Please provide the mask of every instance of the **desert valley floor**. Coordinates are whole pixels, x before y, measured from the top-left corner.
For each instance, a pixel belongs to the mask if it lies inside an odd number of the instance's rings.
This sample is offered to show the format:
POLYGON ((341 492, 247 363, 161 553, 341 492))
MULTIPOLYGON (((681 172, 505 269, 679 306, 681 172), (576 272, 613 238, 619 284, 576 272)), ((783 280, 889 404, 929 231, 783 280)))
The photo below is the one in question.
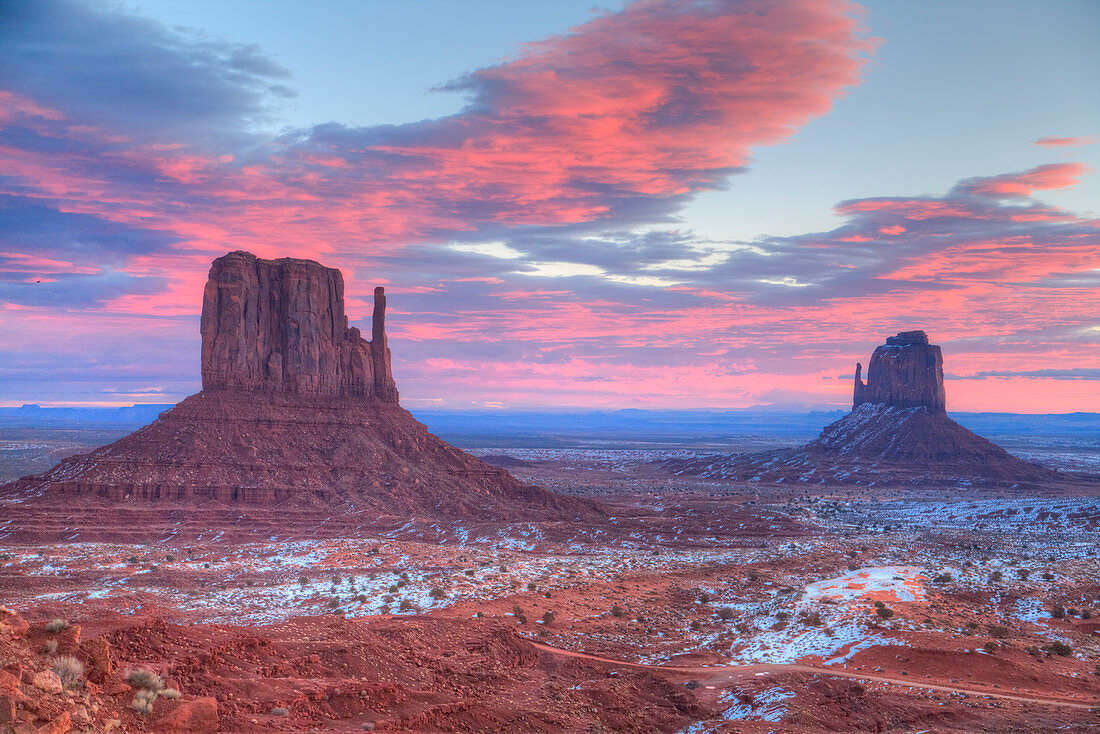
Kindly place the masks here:
MULTIPOLYGON (((481 457, 549 489, 602 501, 608 516, 597 522, 490 523, 467 517, 451 523, 395 517, 353 533, 316 527, 311 537, 280 528, 278 509, 238 516, 232 506, 207 507, 217 529, 143 519, 97 527, 94 512, 53 508, 45 518, 9 504, 0 523, 0 579, 5 605, 31 623, 28 633, 3 648, 5 671, 26 677, 45 666, 46 646, 83 648, 79 638, 106 640, 111 674, 42 708, 34 732, 64 712, 73 731, 290 731, 548 731, 771 732, 872 731, 924 732, 1097 731, 1100 719, 1100 490, 1088 481, 1033 494, 1027 488, 759 485, 697 480, 660 470, 662 461, 683 451, 537 448, 479 450, 481 457), (126 670, 151 668, 184 694, 149 717, 131 710, 126 670), (217 700, 213 723, 187 701, 217 700), (44 625, 55 618, 69 620, 71 628, 51 633, 44 625)), ((1033 454, 1078 470, 1091 468, 1092 454, 1035 445, 1033 454)))

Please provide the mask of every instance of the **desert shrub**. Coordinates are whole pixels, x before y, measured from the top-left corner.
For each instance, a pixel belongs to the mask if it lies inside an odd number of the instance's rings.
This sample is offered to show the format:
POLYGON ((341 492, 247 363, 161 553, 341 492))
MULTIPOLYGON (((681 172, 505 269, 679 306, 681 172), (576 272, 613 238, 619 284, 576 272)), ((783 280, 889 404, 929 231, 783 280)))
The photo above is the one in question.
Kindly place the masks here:
POLYGON ((750 572, 748 575, 748 579, 750 582, 754 582, 758 580, 759 579, 759 575, 755 572, 750 572))
POLYGON ((985 643, 984 648, 985 651, 991 654, 995 653, 998 648, 998 644, 992 640, 985 643))
POLYGON ((543 620, 545 624, 550 624, 554 622, 555 616, 554 612, 548 609, 543 615, 543 620))
POLYGON ((610 614, 615 617, 620 618, 625 615, 625 611, 622 606, 615 604, 610 611, 610 614))
POLYGON ((1032 645, 1025 648, 1025 652, 1030 655, 1035 656, 1039 656, 1041 653, 1040 647, 1032 645))
POLYGON ((1064 607, 1060 605, 1055 605, 1051 611, 1052 617, 1056 619, 1063 619, 1066 615, 1066 611, 1064 607))
POLYGON ((717 616, 721 619, 725 621, 732 619, 736 615, 733 609, 729 607, 720 607, 716 612, 717 616))
POLYGON ((999 582, 1003 580, 1003 573, 1000 571, 993 571, 989 576, 989 580, 992 582, 999 582))
POLYGON ((442 599, 446 597, 446 595, 442 588, 438 587, 433 587, 429 593, 430 597, 434 599, 442 599))
POLYGON ((85 668, 84 664, 79 660, 72 656, 67 655, 60 657, 54 661, 53 670, 60 678, 64 688, 68 688, 79 684, 82 680, 85 668))
POLYGON ((873 606, 876 608, 883 608, 886 606, 885 603, 879 600, 877 600, 873 602, 873 606))
POLYGON ((483 618, 483 612, 481 612, 480 610, 475 613, 475 616, 479 619, 483 618))
POLYGON ((523 613, 523 608, 517 604, 513 606, 512 612, 514 616, 521 616, 523 613))
POLYGON ((943 572, 934 577, 933 582, 941 584, 945 583, 949 583, 954 579, 950 573, 943 572))
POLYGON ((820 613, 815 611, 805 616, 804 623, 809 626, 821 626, 822 624, 820 613))
POLYGON ((181 693, 178 689, 174 688, 167 688, 159 694, 163 697, 171 700, 175 700, 181 698, 181 693))
POLYGON ((474 569, 466 569, 464 572, 465 575, 473 577, 476 573, 474 569))
POLYGON ((692 631, 698 631, 702 629, 702 625, 700 621, 694 619, 689 626, 692 631))
POLYGON ((377 546, 370 548, 367 553, 369 555, 378 555, 380 552, 380 548, 377 546))
POLYGON ((382 602, 385 604, 389 604, 393 602, 395 598, 391 595, 387 594, 382 597, 382 602))
POLYGON ((527 589, 530 591, 534 591, 537 589, 537 585, 533 582, 528 582, 527 585, 527 589))
POLYGON ((518 618, 517 619, 518 623, 522 625, 527 623, 527 619, 525 615, 521 614, 516 617, 518 618))
POLYGON ((396 585, 392 585, 388 587, 388 592, 391 594, 395 594, 399 592, 399 587, 396 585))
POLYGON ((146 689, 141 689, 135 696, 131 703, 131 708, 140 713, 147 714, 152 713, 154 703, 157 697, 157 693, 146 689))
POLYGON ((43 652, 48 655, 53 655, 58 651, 59 645, 58 641, 55 639, 46 640, 43 646, 43 652))
POLYGON ((701 603, 706 604, 710 602, 711 598, 708 592, 702 591, 699 595, 699 600, 701 603))
POLYGON ((543 596, 548 599, 552 597, 551 591, 549 590, 548 590, 544 592, 543 596))
POLYGON ((139 560, 137 556, 132 556, 128 557, 127 562, 131 564, 136 564, 140 561, 139 560))
POLYGON ((130 672, 127 676, 127 681, 132 687, 146 690, 158 693, 164 689, 165 685, 162 678, 153 671, 146 669, 138 669, 130 672))
POLYGON ((1051 653, 1059 656, 1066 657, 1072 655, 1073 649, 1069 644, 1055 640, 1048 648, 1051 653))
POLYGON ((284 717, 289 716, 289 709, 282 707, 276 707, 271 710, 271 714, 275 716, 284 717))
POLYGON ((894 615, 894 611, 887 607, 884 606, 876 608, 876 612, 877 616, 883 619, 891 619, 894 615))
POLYGON ((784 611, 780 611, 775 614, 776 618, 781 621, 786 621, 790 616, 789 612, 784 611))
POLYGON ((356 598, 357 601, 361 603, 366 603, 370 598, 364 593, 360 593, 356 598))
POLYGON ((1049 581, 1054 580, 1055 577, 1053 573, 1049 571, 1045 571, 1042 575, 1043 580, 1049 581))
POLYGON ((1003 626, 991 625, 989 628, 989 636, 995 639, 1007 639, 1009 632, 1008 628, 1003 626))
POLYGON ((1078 611, 1077 609, 1073 608, 1067 608, 1066 610, 1066 614, 1070 616, 1077 616, 1079 612, 1078 611))
POLYGON ((55 618, 46 624, 46 629, 48 632, 56 634, 70 627, 70 623, 66 620, 61 618, 55 618))
POLYGON ((407 599, 403 599, 400 604, 400 611, 410 611, 414 609, 414 605, 411 601, 407 599))
POLYGON ((1022 569, 1017 569, 1017 573, 1018 577, 1022 580, 1028 580, 1030 573, 1029 569, 1024 569, 1020 568, 1022 569))
POLYGON ((1080 616, 1083 619, 1091 619, 1092 613, 1090 609, 1085 609, 1081 611, 1080 616))
POLYGON ((403 588, 408 584, 407 580, 403 579, 401 579, 397 582, 396 586, 399 588, 403 588))

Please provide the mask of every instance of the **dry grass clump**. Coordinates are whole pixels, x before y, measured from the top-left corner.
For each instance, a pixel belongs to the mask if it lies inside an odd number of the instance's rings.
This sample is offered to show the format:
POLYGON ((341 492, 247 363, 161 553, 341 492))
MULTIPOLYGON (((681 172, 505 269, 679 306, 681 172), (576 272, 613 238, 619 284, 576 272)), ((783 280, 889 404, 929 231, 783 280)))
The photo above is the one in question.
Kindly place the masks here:
POLYGON ((58 657, 53 663, 53 670, 59 677, 64 688, 69 688, 78 685, 82 683, 85 666, 80 660, 70 655, 58 657))
POLYGON ((146 689, 143 689, 138 691, 131 703, 131 708, 140 713, 147 714, 152 713, 154 703, 157 697, 157 692, 146 689))
POLYGON ((132 687, 149 691, 158 694, 166 688, 163 680, 159 675, 152 671, 147 669, 138 669, 130 672, 127 677, 127 681, 132 687))
POLYGON ((168 688, 160 693, 160 696, 171 700, 175 700, 181 698, 182 694, 178 689, 174 688, 168 688))
POLYGON ((53 639, 50 639, 45 641, 43 645, 43 652, 48 655, 52 655, 56 653, 59 648, 59 644, 57 640, 53 639))
POLYGON ((46 624, 46 630, 51 633, 56 634, 70 627, 70 623, 66 620, 61 618, 55 618, 46 624))

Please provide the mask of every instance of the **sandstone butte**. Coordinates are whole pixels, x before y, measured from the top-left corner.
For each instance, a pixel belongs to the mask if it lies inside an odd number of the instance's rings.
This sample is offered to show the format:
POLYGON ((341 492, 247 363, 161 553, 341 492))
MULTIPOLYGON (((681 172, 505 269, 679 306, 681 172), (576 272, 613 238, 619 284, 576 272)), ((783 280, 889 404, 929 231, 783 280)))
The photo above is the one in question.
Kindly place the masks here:
POLYGON ((852 411, 824 429, 817 439, 799 448, 720 457, 706 456, 665 463, 674 472, 714 478, 773 481, 865 483, 889 481, 946 482, 977 479, 1003 483, 1038 482, 1059 479, 1059 473, 1024 461, 947 417, 941 348, 932 344, 924 330, 899 332, 873 351, 865 384, 862 379, 862 365, 857 362, 852 411))
POLYGON ((203 295, 201 323, 201 391, 180 402, 148 426, 90 453, 72 456, 41 475, 24 477, 0 487, 0 497, 25 505, 60 500, 68 507, 90 502, 128 507, 149 503, 171 509, 180 519, 194 518, 178 508, 215 508, 204 517, 216 526, 219 506, 314 510, 310 523, 332 514, 367 521, 383 516, 499 520, 588 518, 601 514, 596 505, 527 485, 434 436, 399 405, 385 329, 386 299, 383 288, 376 289, 370 342, 347 323, 341 272, 306 259, 265 260, 240 250, 214 260, 203 295))

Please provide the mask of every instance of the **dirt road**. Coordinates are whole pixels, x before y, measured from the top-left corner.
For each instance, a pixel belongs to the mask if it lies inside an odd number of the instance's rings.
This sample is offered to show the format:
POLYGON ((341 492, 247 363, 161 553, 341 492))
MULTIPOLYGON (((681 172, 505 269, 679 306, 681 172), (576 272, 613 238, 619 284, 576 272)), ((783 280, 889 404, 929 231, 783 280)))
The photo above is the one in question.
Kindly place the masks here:
POLYGON ((683 667, 634 663, 566 650, 531 641, 534 646, 548 653, 571 657, 575 657, 627 667, 640 668, 658 671, 678 677, 697 679, 700 684, 718 686, 770 674, 787 673, 809 673, 835 677, 856 679, 900 686, 1035 704, 1087 710, 1100 706, 1100 701, 1060 698, 1049 698, 958 687, 939 683, 929 683, 912 680, 838 669, 794 664, 761 664, 699 667, 683 667))

